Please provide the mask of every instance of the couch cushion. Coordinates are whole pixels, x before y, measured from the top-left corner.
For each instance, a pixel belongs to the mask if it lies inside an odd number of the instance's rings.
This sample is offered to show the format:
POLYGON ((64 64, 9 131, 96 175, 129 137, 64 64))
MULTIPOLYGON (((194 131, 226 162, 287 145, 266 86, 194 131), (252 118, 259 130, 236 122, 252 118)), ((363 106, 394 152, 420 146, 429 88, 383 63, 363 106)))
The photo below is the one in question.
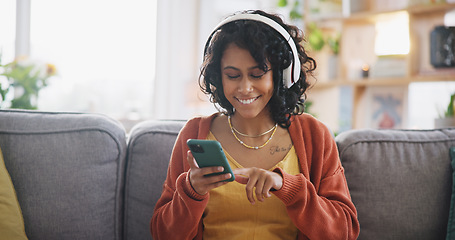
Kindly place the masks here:
POLYGON ((455 147, 451 147, 450 149, 451 163, 453 172, 452 173, 452 186, 451 201, 450 205, 449 218, 448 222, 446 239, 454 239, 455 237, 455 147))
POLYGON ((352 130, 340 134, 336 138, 353 202, 356 206, 361 229, 359 239, 445 239, 449 211, 452 181, 452 173, 449 152, 449 148, 455 145, 455 129, 438 130, 352 130))
POLYGON ((27 236, 31 239, 121 239, 122 199, 124 165, 126 154, 126 141, 124 129, 116 122, 102 115, 90 114, 53 113, 31 111, 11 111, 1 110, 0 115, 0 146, 3 151, 6 165, 16 188, 18 200, 22 208, 27 236))
POLYGON ((0 213, 0 231, 2 238, 12 240, 26 240, 27 238, 25 232, 23 219, 22 214, 10 176, 5 166, 1 149, 0 150, 0 213))
POLYGON ((181 121, 147 121, 137 125, 132 129, 129 141, 128 150, 125 190, 125 207, 124 238, 137 240, 148 239, 152 239, 149 226, 155 204, 161 194, 163 184, 167 174, 167 170, 172 149, 179 131, 183 126, 185 122, 181 121))

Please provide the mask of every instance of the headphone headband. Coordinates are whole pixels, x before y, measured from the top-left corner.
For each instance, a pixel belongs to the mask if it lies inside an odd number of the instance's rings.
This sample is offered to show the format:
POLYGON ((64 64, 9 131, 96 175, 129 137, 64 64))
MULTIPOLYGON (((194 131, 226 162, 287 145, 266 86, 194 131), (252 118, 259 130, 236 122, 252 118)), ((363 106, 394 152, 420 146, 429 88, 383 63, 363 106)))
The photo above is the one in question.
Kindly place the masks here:
POLYGON ((231 22, 239 20, 249 20, 261 22, 273 28, 286 40, 292 51, 293 61, 289 67, 283 70, 283 80, 285 87, 290 88, 299 79, 301 70, 300 61, 298 57, 298 53, 295 42, 287 31, 280 24, 273 20, 269 18, 259 14, 241 13, 229 17, 219 23, 212 32, 209 37, 206 43, 204 50, 204 56, 210 44, 210 43, 213 36, 219 28, 220 29, 223 25, 231 22))

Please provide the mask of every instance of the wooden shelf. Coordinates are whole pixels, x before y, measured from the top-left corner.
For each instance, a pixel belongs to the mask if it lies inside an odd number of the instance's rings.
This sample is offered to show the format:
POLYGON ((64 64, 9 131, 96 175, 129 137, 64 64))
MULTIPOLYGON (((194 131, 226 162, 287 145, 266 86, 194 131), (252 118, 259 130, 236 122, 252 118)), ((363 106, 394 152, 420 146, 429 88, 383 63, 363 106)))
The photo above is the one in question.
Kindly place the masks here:
POLYGON ((388 86, 407 85, 414 82, 432 82, 455 81, 455 75, 443 75, 441 76, 438 75, 434 76, 419 76, 405 77, 383 78, 374 78, 376 79, 368 78, 356 80, 344 80, 340 79, 328 81, 317 81, 312 84, 312 89, 321 90, 335 87, 346 86, 354 86, 352 87, 361 86, 388 86))
POLYGON ((323 80, 319 80, 319 79, 312 82, 311 81, 311 86, 314 88, 318 89, 322 89, 336 87, 347 84, 349 84, 345 79, 341 79, 339 78, 337 79, 323 80))
POLYGON ((437 3, 433 4, 419 5, 411 6, 406 9, 405 10, 412 14, 423 14, 439 12, 445 12, 451 9, 455 9, 455 3, 437 3))
POLYGON ((432 13, 432 14, 440 12, 446 12, 451 9, 455 9, 455 3, 434 3, 432 4, 421 4, 410 6, 406 8, 396 9, 384 11, 364 11, 352 13, 350 16, 342 16, 340 12, 340 14, 336 14, 332 16, 312 17, 310 21, 318 21, 316 22, 325 21, 334 21, 357 22, 373 22, 377 21, 377 16, 385 14, 397 13, 395 12, 405 11, 409 13, 418 15, 432 13))
POLYGON ((341 32, 340 49, 337 74, 338 78, 334 79, 327 79, 328 63, 326 53, 320 52, 321 56, 315 56, 320 63, 319 79, 313 82, 309 91, 309 95, 314 98, 314 105, 315 113, 332 125, 336 131, 339 126, 339 111, 350 112, 352 128, 359 128, 368 126, 367 121, 363 117, 371 106, 371 94, 375 92, 387 91, 387 87, 396 94, 403 88, 406 92, 410 84, 417 83, 455 82, 455 68, 434 68, 430 63, 430 33, 435 27, 443 24, 445 13, 455 9, 455 3, 439 3, 410 6, 402 9, 379 10, 382 6, 381 0, 371 1, 364 11, 356 12, 347 17, 338 14, 331 17, 326 16, 313 19, 311 15, 305 18, 309 21, 314 21, 327 31, 341 32), (374 44, 377 33, 375 27, 378 22, 386 22, 394 18, 393 13, 407 12, 409 21, 410 47, 408 55, 404 58, 406 68, 402 77, 395 77, 373 78, 370 70, 370 77, 361 79, 354 79, 361 77, 356 74, 364 64, 372 65, 372 70, 379 59, 374 52, 374 44), (325 99, 320 104, 318 99, 325 99))

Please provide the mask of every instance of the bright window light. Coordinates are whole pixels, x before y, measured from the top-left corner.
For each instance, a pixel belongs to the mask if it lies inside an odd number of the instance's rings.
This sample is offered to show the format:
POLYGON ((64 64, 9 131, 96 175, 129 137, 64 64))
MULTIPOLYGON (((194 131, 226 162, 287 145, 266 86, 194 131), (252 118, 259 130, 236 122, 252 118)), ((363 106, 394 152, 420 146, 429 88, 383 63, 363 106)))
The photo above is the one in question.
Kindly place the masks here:
POLYGON ((146 115, 151 111, 153 84, 155 74, 156 16, 157 0, 84 0, 72 1, 50 0, 32 1, 31 14, 31 58, 53 63, 57 69, 58 76, 50 81, 49 85, 40 92, 38 106, 40 110, 96 112, 122 119, 139 113, 146 115))
POLYGON ((2 56, 1 60, 4 65, 14 59, 14 52, 15 30, 16 26, 15 22, 16 18, 16 1, 12 0, 4 0, 6 1, 1 1, 0 6, 0 27, 1 31, 0 36, 0 53, 2 56))
POLYGON ((391 14, 387 14, 380 16, 376 25, 375 52, 377 56, 386 55, 397 55, 408 54, 410 49, 409 26, 409 15, 405 12, 398 12, 391 14))
MULTIPOLYGON (((15 26, 16 12, 16 1, 12 0, 0 1, 0 27, 1 31, 0 36, 0 64, 4 65, 14 60, 15 48, 15 32, 16 24, 15 26)), ((7 78, 3 76, 0 76, 0 88, 4 90, 8 84, 7 78)), ((2 101, 2 97, 0 97, 0 106, 4 106, 2 101)), ((3 72, 2 68, 0 68, 0 74, 3 72)), ((10 97, 5 97, 9 100, 10 97)))
POLYGON ((450 27, 455 27, 455 9, 454 9, 450 11, 445 14, 444 19, 444 25, 450 27))

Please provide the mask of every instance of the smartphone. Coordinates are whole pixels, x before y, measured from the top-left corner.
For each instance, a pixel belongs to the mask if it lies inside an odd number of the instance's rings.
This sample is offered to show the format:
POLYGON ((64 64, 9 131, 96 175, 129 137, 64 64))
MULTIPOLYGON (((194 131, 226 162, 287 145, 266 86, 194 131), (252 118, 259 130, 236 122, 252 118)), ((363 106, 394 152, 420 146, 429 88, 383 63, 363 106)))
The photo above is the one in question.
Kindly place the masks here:
POLYGON ((221 145, 218 141, 210 140, 188 139, 187 144, 193 155, 197 163, 200 168, 206 167, 217 166, 222 166, 224 169, 224 171, 219 173, 209 174, 210 175, 215 175, 229 173, 231 174, 231 178, 222 181, 234 181, 235 177, 225 155, 222 149, 221 145))

